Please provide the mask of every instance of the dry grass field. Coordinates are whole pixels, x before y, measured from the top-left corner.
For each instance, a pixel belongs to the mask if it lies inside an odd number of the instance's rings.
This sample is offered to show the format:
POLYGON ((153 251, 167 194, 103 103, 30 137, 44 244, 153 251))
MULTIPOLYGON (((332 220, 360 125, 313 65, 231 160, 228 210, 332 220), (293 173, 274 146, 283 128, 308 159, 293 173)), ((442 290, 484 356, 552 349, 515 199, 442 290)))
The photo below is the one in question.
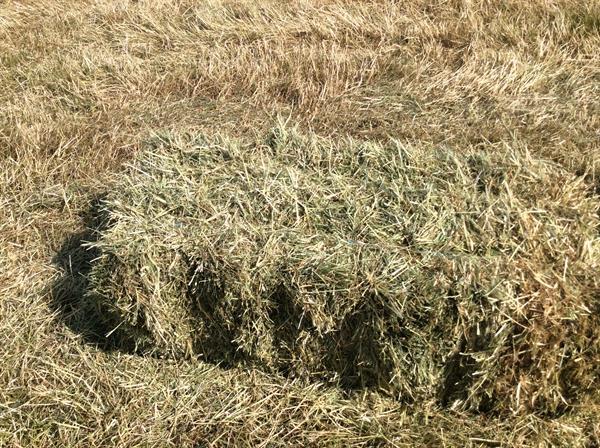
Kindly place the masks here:
MULTIPOLYGON (((340 0, 262 1, 0 0, 0 446, 19 447, 416 446, 563 446, 596 447, 600 445, 599 352, 600 264, 600 3, 596 0, 466 0, 348 1, 340 0), (510 217, 514 209, 523 225, 520 245, 510 241, 511 282, 529 281, 516 302, 523 307, 501 315, 518 326, 518 315, 531 322, 530 358, 523 362, 517 350, 511 355, 519 366, 494 392, 495 407, 468 406, 459 400, 444 402, 425 394, 410 402, 368 387, 351 389, 249 365, 209 363, 194 354, 176 356, 115 342, 88 305, 95 252, 86 242, 98 240, 97 204, 109 197, 109 205, 126 220, 133 209, 124 199, 155 184, 130 174, 151 143, 162 136, 196 135, 254 143, 281 126, 331 142, 366 142, 374 148, 394 142, 422 154, 452 154, 453 165, 418 163, 394 172, 409 176, 420 170, 454 201, 468 189, 447 167, 464 167, 470 155, 502 161, 511 190, 501 190, 510 217)), ((131 224, 132 235, 109 233, 97 247, 125 247, 162 216, 131 224)), ((466 237, 455 247, 490 248, 466 237)), ((358 184, 349 203, 366 204, 358 184)), ((373 231, 374 241, 395 241, 393 236, 373 231)), ((423 212, 423 222, 435 222, 435 213, 423 212)), ((216 177, 213 187, 227 189, 216 177)), ((427 240, 427 251, 439 247, 427 240)))

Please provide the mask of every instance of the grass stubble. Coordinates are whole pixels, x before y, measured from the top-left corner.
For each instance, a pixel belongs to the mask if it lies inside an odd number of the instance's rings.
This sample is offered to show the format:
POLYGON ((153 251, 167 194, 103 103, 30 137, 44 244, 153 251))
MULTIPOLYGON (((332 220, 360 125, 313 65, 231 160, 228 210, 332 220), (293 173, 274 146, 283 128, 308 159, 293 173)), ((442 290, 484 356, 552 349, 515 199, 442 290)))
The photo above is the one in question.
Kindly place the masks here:
MULTIPOLYGON (((0 444, 7 446, 240 446, 301 445, 324 446, 421 445, 592 446, 599 444, 597 371, 581 360, 597 352, 597 278, 598 199, 599 15, 597 2, 264 2, 103 2, 7 2, 0 5, 0 340, 0 444), (123 169, 148 156, 143 144, 159 135, 227 135, 226 141, 259 142, 279 116, 324 136, 341 153, 361 141, 374 151, 389 151, 391 137, 419 163, 395 168, 408 175, 418 166, 434 179, 416 178, 414 183, 429 194, 411 203, 405 190, 390 194, 432 226, 413 230, 419 238, 394 249, 420 264, 407 267, 427 279, 428 268, 456 280, 458 313, 437 316, 468 356, 452 358, 452 347, 432 357, 424 348, 430 342, 408 335, 423 364, 450 358, 467 382, 440 404, 440 381, 448 366, 429 379, 417 363, 411 382, 420 385, 411 406, 405 377, 394 378, 384 395, 361 387, 351 395, 330 385, 340 379, 363 387, 376 360, 364 359, 358 371, 316 360, 308 372, 298 372, 295 357, 317 352, 339 321, 327 322, 327 298, 315 287, 315 277, 293 269, 320 256, 309 243, 274 247, 290 256, 288 284, 315 298, 311 314, 318 344, 289 347, 283 337, 261 345, 244 337, 269 338, 268 322, 282 318, 275 312, 266 320, 248 318, 239 328, 231 368, 224 369, 202 361, 137 355, 102 342, 105 334, 89 326, 89 254, 80 248, 82 241, 97 238, 85 231, 89 205, 108 190, 109 200, 136 188, 112 190, 123 169), (461 326, 480 317, 489 321, 479 333, 502 339, 505 315, 522 318, 508 327, 531 322, 515 339, 536 356, 511 371, 508 350, 490 353, 476 344, 477 329, 461 326), (439 268, 429 255, 440 249, 463 255, 439 268), (259 359, 268 369, 236 365, 236 356, 259 359), (524 301, 501 300, 518 284, 524 301), (478 214, 455 213, 468 197, 478 214), (503 272, 506 285, 491 290, 491 278, 503 272), (495 219, 504 212, 516 229, 505 229, 495 219), (476 284, 481 305, 465 303, 476 284), (512 239, 521 232, 523 242, 518 249, 512 239), (488 413, 473 412, 481 406, 493 408, 488 413), (501 251, 515 248, 512 259, 501 251), (500 245, 494 236, 509 235, 500 245)), ((335 211, 346 213, 348 204, 365 205, 366 193, 341 165, 316 177, 343 200, 335 211)), ((320 238, 343 265, 378 272, 370 263, 384 252, 381 246, 355 265, 361 244, 343 244, 336 235, 320 238)), ((272 162, 293 182, 294 161, 258 160, 257 148, 235 160, 256 161, 253 183, 272 162)), ((164 146, 166 158, 185 154, 186 142, 164 146)), ((411 282, 369 285, 380 294, 411 282)), ((372 241, 397 243, 390 234, 366 233, 372 241)), ((416 325, 437 321, 409 314, 401 316, 416 325)), ((185 350, 204 353, 201 341, 191 339, 185 350)), ((149 322, 152 341, 168 332, 149 322)), ((333 271, 318 274, 351 283, 342 272, 333 271)), ((321 215, 305 215, 306 226, 318 227, 321 215)), ((343 303, 357 299, 351 293, 335 292, 343 303)), ((186 226, 176 223, 171 227, 175 240, 186 226)), ((378 302, 371 300, 369 318, 377 317, 378 302)), ((442 278, 430 297, 447 289, 442 278)), ((400 213, 398 225, 410 226, 409 217, 400 213)), ((275 197, 287 207, 294 202, 288 197, 275 197)), ((247 287, 269 280, 258 275, 247 287)), ((300 170, 297 176, 318 189, 300 170)), ((254 273, 251 264, 236 272, 254 273)), ((362 327, 373 332, 376 319, 362 327)), ((162 230, 151 242, 164 241, 162 230)), ((363 217, 372 224, 383 217, 363 217)), ((156 197, 171 191, 161 187, 156 197)), ((354 361, 360 352, 347 354, 354 361)))

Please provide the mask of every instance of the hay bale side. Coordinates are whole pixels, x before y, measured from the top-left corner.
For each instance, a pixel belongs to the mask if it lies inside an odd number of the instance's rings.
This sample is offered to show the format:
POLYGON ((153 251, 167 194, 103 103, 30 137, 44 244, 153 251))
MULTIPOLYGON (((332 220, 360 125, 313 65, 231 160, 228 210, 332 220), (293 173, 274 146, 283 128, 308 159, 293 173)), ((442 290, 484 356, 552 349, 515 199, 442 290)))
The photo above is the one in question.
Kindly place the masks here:
POLYGON ((136 340, 140 349, 174 357, 194 355, 225 364, 246 362, 287 375, 335 382, 349 388, 372 387, 405 401, 432 398, 446 405, 464 409, 533 410, 550 413, 559 412, 598 386, 600 289, 599 200, 584 182, 553 163, 533 159, 524 149, 494 154, 405 145, 397 141, 384 145, 347 141, 337 143, 278 127, 265 141, 247 145, 223 138, 167 137, 155 141, 127 171, 105 203, 112 223, 95 245, 103 253, 91 269, 91 299, 109 308, 115 328, 136 340))

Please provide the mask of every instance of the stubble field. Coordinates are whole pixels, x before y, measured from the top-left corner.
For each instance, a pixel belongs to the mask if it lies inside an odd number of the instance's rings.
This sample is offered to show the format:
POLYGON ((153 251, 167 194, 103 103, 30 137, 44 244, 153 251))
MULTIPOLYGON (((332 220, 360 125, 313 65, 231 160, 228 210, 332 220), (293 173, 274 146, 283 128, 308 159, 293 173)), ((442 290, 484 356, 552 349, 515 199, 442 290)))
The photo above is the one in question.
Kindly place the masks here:
MULTIPOLYGON (((40 1, 0 2, 0 447, 107 446, 597 446, 600 442, 599 352, 600 272, 600 4, 596 1, 289 1, 40 1), (444 399, 426 392, 408 401, 410 384, 428 385, 429 378, 419 369, 412 384, 388 378, 391 390, 366 382, 369 372, 355 374, 353 388, 336 383, 336 377, 292 375, 286 370, 202 357, 193 348, 182 356, 172 356, 175 349, 147 350, 119 338, 89 307, 97 249, 134 256, 127 245, 138 237, 117 232, 152 228, 165 214, 140 214, 126 200, 155 187, 156 173, 184 173, 199 191, 229 191, 227 178, 255 163, 261 170, 255 178, 283 168, 288 156, 260 165, 262 150, 280 147, 268 141, 274 130, 299 136, 299 156, 312 137, 335 154, 313 160, 317 181, 301 170, 296 175, 319 194, 330 194, 347 195, 348 207, 366 207, 368 197, 352 177, 359 171, 322 169, 323 160, 344 163, 345 149, 366 144, 378 164, 390 145, 413 158, 389 171, 429 194, 417 199, 400 190, 396 194, 428 228, 406 247, 425 277, 440 267, 414 255, 440 248, 438 213, 452 213, 454 223, 473 224, 453 207, 472 191, 476 199, 493 193, 505 207, 476 208, 492 222, 504 212, 522 226, 520 240, 504 240, 518 306, 498 319, 496 337, 509 325, 531 325, 526 345, 510 345, 535 353, 524 362, 517 349, 512 355, 518 368, 502 370, 505 380, 479 401, 478 369, 458 371, 475 379, 467 397, 444 399), (209 185, 170 156, 190 149, 189 136, 201 136, 223 147, 238 141, 239 159, 209 185), (99 241, 98 203, 125 221, 99 241), (472 160, 488 178, 465 174, 472 160), (150 163, 149 176, 135 174, 139 163, 150 163), (246 159, 242 148, 260 147, 246 159)), ((484 243, 485 230, 464 227, 464 240, 453 240, 452 250, 475 251, 482 261, 493 243, 484 243)), ((269 198, 285 203, 295 170, 269 198)), ((370 234, 376 243, 398 243, 395 231, 384 235, 375 228, 370 234)), ((206 194, 206 201, 217 209, 222 198, 206 194)), ((323 221, 318 214, 309 216, 317 227, 323 221)), ((152 239, 152 244, 166 244, 164 235, 152 239)), ((149 329, 156 341, 165 332, 149 329)), ((184 197, 177 185, 171 197, 184 197)), ((507 360, 509 351, 494 355, 507 360)), ((193 207, 187 216, 201 215, 193 207)))

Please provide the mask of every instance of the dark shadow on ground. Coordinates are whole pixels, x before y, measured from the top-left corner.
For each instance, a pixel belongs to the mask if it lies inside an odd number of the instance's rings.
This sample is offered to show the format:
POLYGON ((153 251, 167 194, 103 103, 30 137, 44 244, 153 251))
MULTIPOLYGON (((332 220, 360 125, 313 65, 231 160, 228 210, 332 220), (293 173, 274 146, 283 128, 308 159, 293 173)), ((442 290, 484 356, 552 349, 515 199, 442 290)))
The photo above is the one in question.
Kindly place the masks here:
POLYGON ((84 226, 83 230, 66 238, 53 258, 52 262, 60 274, 50 287, 49 295, 50 299, 50 308, 57 313, 59 319, 69 328, 83 338, 85 342, 107 351, 119 350, 131 353, 135 351, 135 345, 113 331, 107 323, 106 315, 108 311, 99 308, 97 301, 90 300, 87 294, 89 285, 88 276, 93 260, 99 255, 97 250, 86 246, 91 242, 97 241, 100 231, 108 225, 108 219, 100 207, 103 197, 97 197, 92 202, 87 211, 81 216, 84 226))

